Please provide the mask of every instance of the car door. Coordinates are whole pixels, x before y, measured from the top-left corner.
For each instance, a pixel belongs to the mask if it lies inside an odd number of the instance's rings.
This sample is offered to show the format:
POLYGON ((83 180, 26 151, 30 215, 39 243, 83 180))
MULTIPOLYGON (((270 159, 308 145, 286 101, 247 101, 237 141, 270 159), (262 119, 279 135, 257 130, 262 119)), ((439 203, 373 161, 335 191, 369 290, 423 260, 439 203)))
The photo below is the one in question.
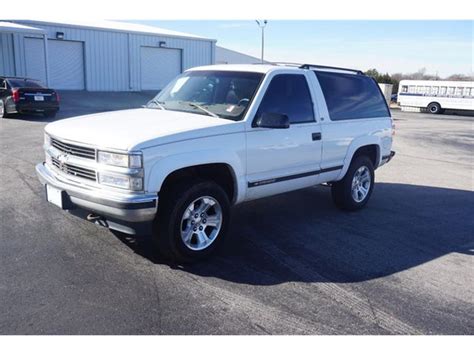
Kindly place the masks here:
POLYGON ((270 81, 253 118, 253 122, 263 114, 283 114, 288 116, 290 123, 289 128, 282 129, 254 127, 255 123, 247 131, 247 190, 246 199, 252 199, 313 185, 317 183, 321 156, 321 130, 320 123, 315 120, 315 105, 312 98, 311 89, 307 81, 306 72, 299 73, 283 73, 274 74, 270 81))

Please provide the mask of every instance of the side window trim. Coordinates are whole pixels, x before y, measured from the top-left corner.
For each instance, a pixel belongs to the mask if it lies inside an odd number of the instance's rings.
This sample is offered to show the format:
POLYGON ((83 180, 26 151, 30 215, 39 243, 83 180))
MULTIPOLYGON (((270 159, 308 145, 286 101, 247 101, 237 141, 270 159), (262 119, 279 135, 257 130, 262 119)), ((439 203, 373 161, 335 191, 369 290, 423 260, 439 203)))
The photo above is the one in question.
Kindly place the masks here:
POLYGON ((277 73, 271 78, 266 88, 266 90, 261 99, 256 110, 255 115, 252 120, 252 128, 258 118, 259 110, 272 83, 277 77, 284 75, 290 75, 303 77, 310 100, 311 106, 312 116, 312 120, 308 121, 295 122, 291 122, 290 118, 290 127, 293 125, 299 125, 306 124, 317 123, 315 109, 315 105, 314 100, 313 93, 309 84, 307 76, 305 74, 297 73, 277 73))

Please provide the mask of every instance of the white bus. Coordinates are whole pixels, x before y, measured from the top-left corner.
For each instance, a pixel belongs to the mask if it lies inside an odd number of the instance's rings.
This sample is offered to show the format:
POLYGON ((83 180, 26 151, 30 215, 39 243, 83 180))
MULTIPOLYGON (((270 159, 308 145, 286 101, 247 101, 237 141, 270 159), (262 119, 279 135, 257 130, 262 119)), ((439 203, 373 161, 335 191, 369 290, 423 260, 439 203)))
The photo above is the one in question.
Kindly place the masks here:
POLYGON ((463 110, 474 110, 474 81, 445 81, 423 80, 403 80, 400 81, 397 101, 402 108, 410 109, 411 108, 421 110, 427 109, 431 113, 436 114, 443 113, 444 109, 463 110))

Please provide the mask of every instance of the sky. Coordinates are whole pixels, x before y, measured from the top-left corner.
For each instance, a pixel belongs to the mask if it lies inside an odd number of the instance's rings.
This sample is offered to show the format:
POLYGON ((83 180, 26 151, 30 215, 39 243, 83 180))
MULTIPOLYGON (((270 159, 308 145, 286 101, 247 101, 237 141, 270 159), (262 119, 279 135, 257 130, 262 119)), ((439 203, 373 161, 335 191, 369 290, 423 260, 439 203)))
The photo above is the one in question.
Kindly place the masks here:
MULTIPOLYGON (((361 20, 343 21, 269 20, 265 30, 265 59, 271 61, 282 61, 350 67, 365 70, 374 68, 384 73, 412 73, 426 67, 427 73, 445 77, 456 73, 473 75, 474 51, 473 40, 474 34, 473 21, 365 21, 361 20)), ((261 32, 254 20, 200 21, 182 20, 178 21, 162 20, 153 21, 137 20, 128 22, 141 23, 193 34, 217 40, 217 45, 248 54, 259 58, 261 49, 261 32)))

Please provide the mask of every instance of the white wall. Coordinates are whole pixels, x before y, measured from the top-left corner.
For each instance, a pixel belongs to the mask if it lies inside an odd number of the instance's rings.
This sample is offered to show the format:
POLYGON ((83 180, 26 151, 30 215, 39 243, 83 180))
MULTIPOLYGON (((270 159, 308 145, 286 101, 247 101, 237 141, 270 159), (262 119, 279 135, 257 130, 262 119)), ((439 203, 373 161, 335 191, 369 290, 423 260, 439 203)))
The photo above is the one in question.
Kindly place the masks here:
POLYGON ((392 84, 388 84, 380 83, 378 84, 387 102, 387 104, 390 104, 391 100, 392 90, 393 90, 393 86, 392 84))
POLYGON ((222 47, 216 46, 216 64, 251 64, 260 63, 261 59, 235 51, 222 47))
MULTIPOLYGON (((64 40, 84 42, 85 89, 89 91, 141 91, 140 46, 154 46, 159 47, 159 41, 165 41, 168 48, 182 49, 182 71, 191 67, 205 65, 214 64, 215 58, 215 44, 214 40, 185 38, 155 35, 99 29, 95 29, 64 25, 48 24, 33 21, 19 20, 15 22, 47 30, 48 39, 56 39, 56 32, 64 32, 64 40)), ((26 75, 24 45, 24 37, 33 37, 28 35, 16 34, 13 37, 15 75, 21 76, 26 75)))
POLYGON ((15 69, 13 51, 13 38, 11 34, 7 33, 0 33, 0 75, 11 76, 15 75, 15 69))

